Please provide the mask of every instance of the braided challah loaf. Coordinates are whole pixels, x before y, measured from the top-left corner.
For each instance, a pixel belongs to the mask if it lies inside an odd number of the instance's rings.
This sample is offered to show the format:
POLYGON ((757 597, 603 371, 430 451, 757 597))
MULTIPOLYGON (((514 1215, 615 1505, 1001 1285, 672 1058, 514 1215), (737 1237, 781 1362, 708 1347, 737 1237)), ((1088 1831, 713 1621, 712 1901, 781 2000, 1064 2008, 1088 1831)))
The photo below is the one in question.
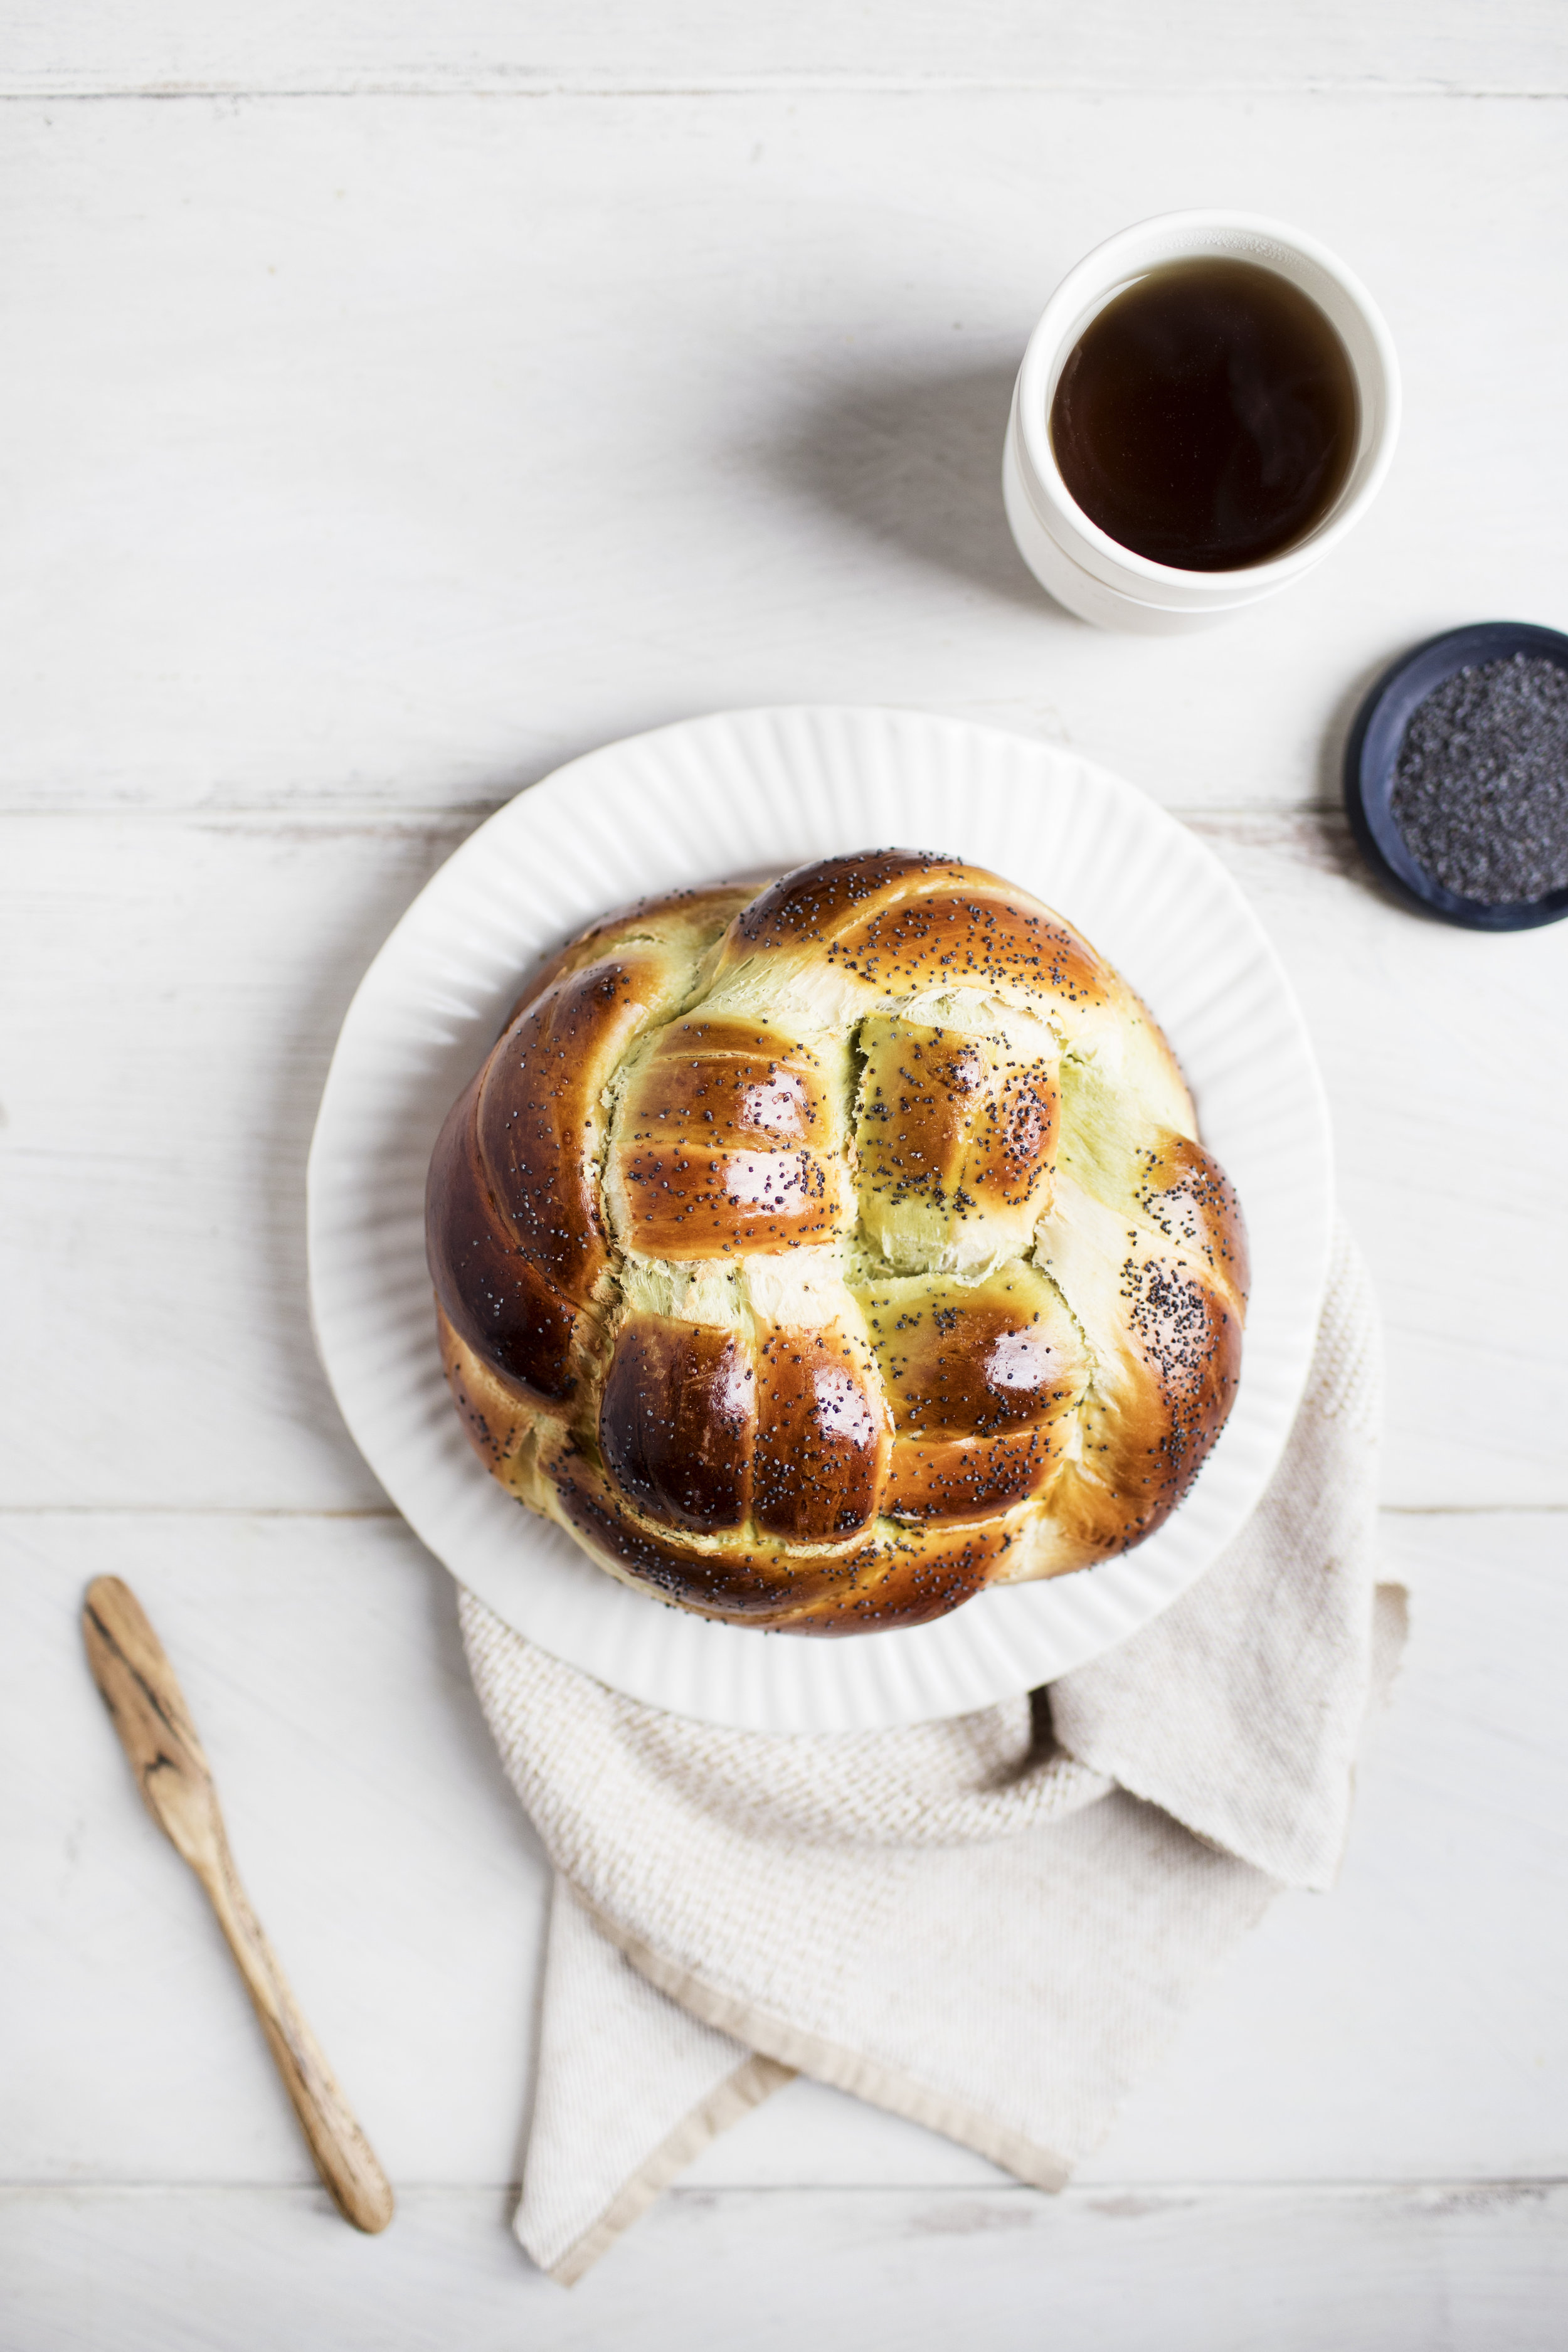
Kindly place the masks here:
POLYGON ((710 1617, 810 1633, 855 1633, 934 1619, 991 1582, 1049 1576, 1104 1559, 1146 1538, 1180 1502, 1226 1417, 1237 1381, 1247 1276, 1243 1220, 1227 1179, 1196 1139, 1191 1101, 1164 1037, 1129 987, 1058 916, 991 875, 939 856, 897 850, 825 859, 763 888, 685 892, 607 917, 562 950, 533 985, 443 1128, 429 1170, 427 1237, 447 1377, 475 1447, 503 1486, 563 1527, 611 1574, 710 1617))

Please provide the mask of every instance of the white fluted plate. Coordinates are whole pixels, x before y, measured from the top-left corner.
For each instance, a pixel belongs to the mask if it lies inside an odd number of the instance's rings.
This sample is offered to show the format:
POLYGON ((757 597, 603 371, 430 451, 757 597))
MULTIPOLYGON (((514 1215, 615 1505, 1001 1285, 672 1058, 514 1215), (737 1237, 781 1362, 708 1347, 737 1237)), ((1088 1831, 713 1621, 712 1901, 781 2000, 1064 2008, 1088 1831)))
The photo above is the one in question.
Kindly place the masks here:
POLYGON ((1275 952, 1234 881, 1198 839, 1146 796, 1110 773, 1058 748, 914 712, 805 707, 716 715, 611 745, 573 762, 507 805, 467 840, 416 900, 367 971, 343 1024, 320 1111, 308 1172, 310 1287, 317 1344, 352 1433, 394 1501, 431 1550, 508 1622, 558 1656, 635 1696, 706 1721, 783 1732, 872 1727, 964 1712, 1049 1681, 1148 1622, 1215 1558, 1255 1507, 1289 1434, 1310 1361, 1326 1268, 1332 1170, 1326 1105, 1304 1024, 1275 952), (426 1166, 443 1115, 489 1050, 526 973, 542 954, 616 903, 646 894, 887 844, 934 849, 994 870, 1058 909, 1127 976, 1164 1026, 1194 1093, 1203 1135, 1239 1189, 1255 1269, 1240 1385, 1226 1428, 1190 1495, 1164 1528, 1127 1557, 1047 1582, 985 1592, 936 1624, 835 1640, 717 1625, 619 1584, 491 1480, 468 1444, 442 1378, 422 1238, 426 1166))

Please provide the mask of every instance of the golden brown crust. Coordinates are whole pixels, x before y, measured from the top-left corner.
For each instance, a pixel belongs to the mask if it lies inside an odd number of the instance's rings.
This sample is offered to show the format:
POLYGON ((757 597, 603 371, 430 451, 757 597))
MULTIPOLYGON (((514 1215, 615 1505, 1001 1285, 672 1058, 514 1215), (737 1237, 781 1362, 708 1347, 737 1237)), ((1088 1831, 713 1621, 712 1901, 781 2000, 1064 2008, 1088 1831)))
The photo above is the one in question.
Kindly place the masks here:
POLYGON ((1031 1053, 1005 1034, 973 1034, 891 1015, 869 1015, 859 1024, 858 1047, 864 1065, 858 1094, 856 1137, 860 1217, 875 1245, 893 1259, 903 1255, 904 1228, 923 1251, 949 1246, 969 1260, 1027 1248, 1036 1223, 1050 1205, 1058 1099, 1052 1055, 1031 1053))
POLYGON ((994 1436, 938 1437, 923 1440, 900 1435, 895 1445, 884 1507, 892 1517, 920 1522, 988 1519, 1040 1493, 1059 1457, 1047 1429, 1037 1425, 994 1436))
POLYGON ((752 896, 735 889, 679 894, 606 917, 545 965, 444 1128, 432 1161, 426 1218, 445 1366, 458 1412, 482 1461, 521 1500, 558 1519, 610 1573, 706 1615, 802 1633, 843 1633, 927 1622, 991 1581, 1064 1572, 1138 1543, 1175 1508, 1225 1422, 1238 1374, 1247 1276, 1244 1223, 1231 1186, 1198 1139, 1182 1077, 1147 1009, 1068 924, 994 877, 923 852, 891 851, 820 861, 752 896))
POLYGON ((516 1486, 520 1453, 538 1422, 538 1408, 521 1396, 458 1334, 438 1303, 437 1326, 443 1369, 467 1436, 485 1466, 506 1485, 516 1486))
POLYGON ((599 1407, 599 1448, 610 1480, 635 1511, 660 1526, 714 1533, 743 1528, 750 1515, 757 1422, 755 1373, 737 1334, 647 1315, 628 1316, 618 1331, 599 1407))
POLYGON ((760 1410, 756 1445, 753 1517, 759 1530, 792 1545, 846 1541, 867 1528, 876 1515, 892 1440, 892 1425, 869 1353, 842 1329, 772 1327, 760 1335, 757 1371, 760 1410))
POLYGON ((993 1434, 1042 1425, 1073 1407, 1082 1392, 1088 1370, 1077 1326, 1055 1286, 1022 1261, 1010 1261, 979 1281, 925 1276, 875 1281, 858 1292, 898 1428, 914 1433, 993 1434))
POLYGON ((747 957, 813 954, 879 996, 911 998, 934 989, 994 992, 1010 1000, 1087 1007, 1105 1003, 1108 986, 1121 986, 1085 940, 1058 917, 996 877, 950 858, 896 849, 824 860, 786 876, 760 894, 731 926, 717 977, 747 957))
POLYGON ((658 1034, 630 1076, 614 1152, 613 1181, 625 1204, 622 1234, 626 1247, 648 1256, 685 1260, 829 1240, 846 1215, 847 1186, 821 1058, 804 1044, 759 1024, 692 1020, 673 1023, 658 1034))
POLYGON ((923 1623, 967 1600, 988 1580, 1010 1538, 1006 1527, 884 1529, 846 1549, 782 1552, 780 1547, 752 1542, 720 1549, 680 1542, 636 1520, 596 1466, 567 1444, 545 1464, 552 1512, 593 1556, 621 1580, 641 1586, 667 1600, 729 1622, 797 1633, 847 1633, 923 1623))
POLYGON ((664 995, 666 974, 661 958, 647 951, 603 958, 581 971, 563 976, 518 1015, 497 1045, 482 1075, 474 1113, 478 1157, 494 1200, 515 1244, 569 1297, 588 1304, 610 1262, 597 1197, 596 1165, 604 1090, 631 1040, 664 995))
POLYGON ((577 1311, 536 1258, 519 1244, 479 1166, 474 1112, 480 1084, 477 1079, 450 1112, 433 1153, 426 1198, 427 1254, 439 1305, 460 1337, 517 1398, 540 1405, 563 1402, 574 1386, 572 1354, 577 1311))
POLYGON ((1129 1356, 1147 1377, 1130 1384, 1127 1402, 1108 1395, 1093 1401, 1086 1417, 1085 1458, 1121 1501, 1124 1541, 1137 1541, 1164 1521, 1186 1490, 1227 1416, 1239 1374, 1242 1334, 1240 1322, 1195 1265, 1142 1244, 1131 1242, 1121 1269, 1121 1298, 1129 1331, 1129 1356))
POLYGON ((731 1331, 642 1313, 627 1317, 619 1328, 598 1412, 598 1451, 611 1483, 638 1519, 710 1535, 752 1524, 757 1533, 792 1546, 845 1542, 871 1524, 882 1492, 893 1431, 868 1351, 842 1330, 766 1327, 731 1331))
POLYGON ((1250 1285, 1250 1263, 1246 1228, 1234 1186, 1215 1160, 1197 1139, 1166 1130, 1159 1139, 1134 1154, 1132 1203, 1141 1217, 1185 1255, 1202 1259, 1214 1283, 1228 1294, 1238 1325, 1243 1318, 1250 1285))
POLYGON ((736 915, 749 904, 753 893, 737 885, 717 885, 643 898, 608 911, 557 949, 531 977, 508 1017, 507 1027, 524 1007, 539 999, 556 981, 595 961, 612 944, 698 939, 705 944, 720 937, 736 915))

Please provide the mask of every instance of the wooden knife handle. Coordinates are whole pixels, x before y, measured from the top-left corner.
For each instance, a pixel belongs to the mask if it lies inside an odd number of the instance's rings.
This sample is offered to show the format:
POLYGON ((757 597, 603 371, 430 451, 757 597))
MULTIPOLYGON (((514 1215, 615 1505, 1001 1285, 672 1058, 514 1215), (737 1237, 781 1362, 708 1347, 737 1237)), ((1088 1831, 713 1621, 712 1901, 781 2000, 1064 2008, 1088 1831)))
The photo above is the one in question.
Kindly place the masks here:
POLYGON ((224 1837, 212 1872, 198 1871, 216 1915, 236 1960, 322 2180, 345 2218, 362 2231, 376 2234, 393 2218, 394 2200, 390 2185, 297 2003, 275 1954, 247 1899, 224 1837))

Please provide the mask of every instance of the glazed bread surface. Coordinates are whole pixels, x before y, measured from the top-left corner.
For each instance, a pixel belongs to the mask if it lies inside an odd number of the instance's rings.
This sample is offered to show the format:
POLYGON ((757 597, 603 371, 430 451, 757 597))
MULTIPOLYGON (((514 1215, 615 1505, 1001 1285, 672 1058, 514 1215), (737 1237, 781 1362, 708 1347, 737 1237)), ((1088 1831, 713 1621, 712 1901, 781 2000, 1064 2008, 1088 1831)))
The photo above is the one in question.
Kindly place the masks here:
POLYGON ((429 1169, 426 1241, 451 1395, 481 1460, 522 1503, 557 1521, 612 1575, 713 1618, 807 1633, 858 1633, 939 1617, 989 1583, 1055 1575, 1104 1560, 1148 1537, 1181 1501, 1226 1418, 1238 1376, 1247 1279, 1245 1232, 1234 1189, 1197 1138, 1191 1099, 1164 1037, 1126 982, 1057 914, 992 875, 935 854, 894 849, 821 860, 764 887, 687 891, 606 916, 546 965, 444 1124, 429 1169))

